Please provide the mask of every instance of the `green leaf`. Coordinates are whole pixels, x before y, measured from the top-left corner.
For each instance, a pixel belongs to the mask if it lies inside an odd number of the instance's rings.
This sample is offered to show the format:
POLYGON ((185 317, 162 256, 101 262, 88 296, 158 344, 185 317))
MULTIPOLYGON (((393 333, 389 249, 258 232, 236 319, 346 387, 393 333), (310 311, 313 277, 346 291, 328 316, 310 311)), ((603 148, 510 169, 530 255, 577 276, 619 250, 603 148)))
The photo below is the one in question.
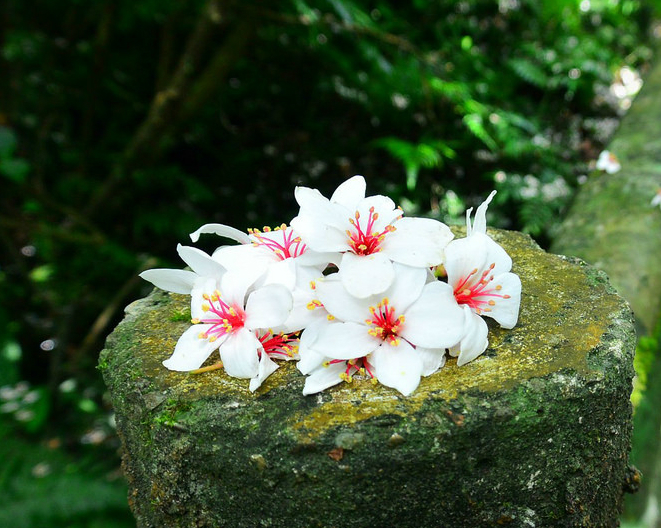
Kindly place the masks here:
POLYGON ((437 140, 415 144, 401 139, 392 138, 383 138, 373 142, 373 145, 386 149, 391 155, 401 161, 405 167, 407 176, 406 181, 407 189, 410 191, 414 190, 417 184, 419 170, 423 167, 428 168, 433 168, 442 166, 443 162, 443 158, 452 158, 455 154, 454 150, 441 141, 437 140))
POLYGON ((482 116, 477 114, 469 114, 463 117, 463 121, 471 132, 487 146, 491 150, 495 152, 498 148, 497 144, 488 132, 484 126, 482 116))
POLYGON ((545 88, 549 82, 549 78, 545 72, 538 66, 527 59, 523 58, 513 58, 508 61, 509 67, 521 78, 529 83, 541 88, 545 88))
POLYGON ((448 82, 436 77, 429 79, 429 84, 433 91, 446 98, 451 102, 457 104, 461 104, 470 98, 470 92, 466 83, 454 82, 448 82))

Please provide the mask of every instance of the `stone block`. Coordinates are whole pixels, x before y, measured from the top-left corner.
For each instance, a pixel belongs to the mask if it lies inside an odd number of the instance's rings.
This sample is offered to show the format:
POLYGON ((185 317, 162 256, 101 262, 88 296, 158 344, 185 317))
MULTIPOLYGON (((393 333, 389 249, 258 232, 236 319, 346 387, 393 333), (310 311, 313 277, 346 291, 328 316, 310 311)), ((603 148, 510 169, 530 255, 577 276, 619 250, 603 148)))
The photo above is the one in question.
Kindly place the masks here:
POLYGON ((545 253, 523 234, 494 230, 490 234, 507 249, 522 280, 523 291, 519 323, 512 331, 490 325, 490 346, 483 356, 460 368, 452 358, 440 372, 423 379, 414 395, 406 398, 393 389, 356 380, 308 397, 301 395, 304 379, 292 363, 285 364, 255 393, 249 392, 247 380, 231 379, 221 370, 199 374, 170 372, 161 365, 188 324, 188 297, 157 291, 128 307, 126 317, 109 338, 99 362, 113 401, 124 452, 124 469, 130 485, 130 503, 139 527, 330 527, 345 528, 395 526, 399 528, 507 526, 520 527, 577 526, 616 527, 627 472, 631 430, 630 397, 635 336, 630 308, 613 290, 604 274, 580 261, 545 253))

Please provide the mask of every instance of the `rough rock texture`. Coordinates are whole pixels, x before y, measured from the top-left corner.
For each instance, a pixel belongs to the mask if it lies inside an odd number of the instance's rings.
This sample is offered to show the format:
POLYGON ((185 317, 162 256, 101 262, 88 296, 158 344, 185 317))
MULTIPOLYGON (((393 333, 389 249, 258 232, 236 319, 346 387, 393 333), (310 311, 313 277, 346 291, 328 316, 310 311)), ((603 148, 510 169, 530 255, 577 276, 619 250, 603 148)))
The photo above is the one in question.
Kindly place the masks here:
POLYGON ((640 332, 650 335, 661 314, 661 274, 657 268, 661 259, 661 212, 658 207, 652 207, 649 202, 661 186, 661 108, 659 96, 661 92, 661 60, 655 66, 646 77, 644 86, 625 117, 608 149, 616 155, 621 162, 622 170, 614 174, 592 175, 579 191, 569 212, 555 236, 551 252, 579 257, 605 271, 616 289, 632 306, 640 332))
POLYGON ((249 392, 247 380, 230 379, 221 371, 198 374, 168 372, 162 365, 187 324, 187 297, 156 292, 128 307, 127 316, 110 337, 100 363, 116 409, 118 429, 124 444, 124 467, 131 487, 130 502, 140 527, 338 527, 380 527, 580 526, 603 527, 617 526, 631 432, 631 388, 634 329, 629 306, 613 292, 604 274, 582 263, 542 252, 527 236, 510 232, 491 233, 511 254, 524 287, 519 325, 511 331, 491 326, 490 346, 484 356, 460 369, 452 359, 442 371, 423 379, 417 391, 408 399, 391 389, 360 381, 340 385, 316 396, 302 397, 303 378, 291 363, 283 365, 255 394, 249 392))

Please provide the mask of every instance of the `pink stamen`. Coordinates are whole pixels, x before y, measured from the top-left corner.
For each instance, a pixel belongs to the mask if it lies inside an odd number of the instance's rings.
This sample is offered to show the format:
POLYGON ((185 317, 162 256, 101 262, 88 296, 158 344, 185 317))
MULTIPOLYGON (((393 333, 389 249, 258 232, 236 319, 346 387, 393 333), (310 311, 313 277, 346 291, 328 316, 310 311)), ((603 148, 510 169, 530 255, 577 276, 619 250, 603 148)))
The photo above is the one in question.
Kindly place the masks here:
POLYGON ((487 312, 492 310, 496 303, 495 299, 509 299, 510 295, 498 293, 502 289, 502 285, 490 286, 494 278, 493 271, 496 263, 492 263, 486 270, 481 273, 480 277, 476 280, 476 276, 479 270, 475 268, 466 276, 460 280, 454 289, 455 298, 458 304, 466 304, 473 309, 479 314, 483 311, 487 312))
POLYGON ((346 369, 340 376, 344 381, 351 382, 353 379, 353 375, 358 374, 363 375, 367 374, 371 380, 375 380, 375 377, 373 373, 373 369, 366 356, 363 357, 349 360, 331 359, 325 365, 330 365, 344 363, 346 364, 346 369))
MULTIPOLYGON (((262 345, 264 352, 270 357, 278 356, 290 358, 293 357, 296 346, 291 344, 298 340, 297 333, 287 334, 282 333, 278 334, 274 334, 270 331, 261 336, 257 336, 262 345)), ((259 351, 259 355, 261 358, 261 351, 259 351)))
POLYGON ((205 332, 201 334, 199 338, 215 340, 224 335, 230 333, 236 329, 243 327, 245 318, 245 313, 242 306, 231 306, 224 301, 221 297, 220 292, 216 291, 212 295, 204 294, 203 297, 207 302, 203 306, 206 316, 195 321, 196 322, 213 325, 205 332))
POLYGON ((361 225, 360 218, 360 214, 357 210, 354 218, 348 219, 354 229, 354 232, 347 230, 346 233, 350 240, 349 244, 353 252, 358 255, 368 255, 381 251, 380 246, 384 239, 387 233, 397 230, 393 225, 387 225, 382 232, 372 232, 375 223, 378 218, 378 213, 376 213, 374 207, 369 208, 369 215, 365 226, 361 225))
POLYGON ((389 305, 389 300, 385 298, 375 306, 369 307, 373 318, 365 320, 367 324, 373 326, 367 331, 370 335, 377 337, 385 341, 388 340, 393 345, 399 345, 399 340, 398 333, 401 325, 404 321, 404 315, 396 317, 395 312, 395 308, 389 305))
POLYGON ((256 229, 249 229, 249 234, 257 240, 253 241, 253 245, 265 247, 271 251, 281 260, 298 257, 306 251, 307 247, 298 236, 295 236, 293 230, 284 224, 272 230, 268 227, 264 227, 263 231, 256 229), (282 243, 265 235, 265 233, 273 233, 274 231, 282 234, 282 243))

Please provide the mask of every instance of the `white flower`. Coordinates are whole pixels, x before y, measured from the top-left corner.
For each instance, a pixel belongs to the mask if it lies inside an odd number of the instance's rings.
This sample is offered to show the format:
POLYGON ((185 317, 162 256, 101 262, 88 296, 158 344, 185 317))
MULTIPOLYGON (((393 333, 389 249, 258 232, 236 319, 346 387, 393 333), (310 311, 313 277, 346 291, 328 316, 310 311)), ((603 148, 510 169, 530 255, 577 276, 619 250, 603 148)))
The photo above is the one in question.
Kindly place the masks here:
POLYGON ((603 150, 600 154, 597 161, 595 166, 597 170, 601 170, 611 174, 615 173, 621 170, 621 165, 617 157, 612 153, 607 150, 603 150))
POLYGON ((320 194, 318 190, 305 187, 296 187, 295 196, 300 208, 299 215, 290 222, 307 246, 319 252, 336 254, 339 260, 339 275, 343 285, 352 295, 362 298, 382 293, 390 286, 395 276, 393 261, 415 267, 426 268, 440 264, 443 259, 443 250, 453 236, 447 226, 435 220, 420 218, 402 218, 402 213, 390 198, 379 195, 365 197, 366 183, 362 176, 354 176, 339 186, 329 200, 320 194))
POLYGON ((266 227, 262 230, 252 229, 247 234, 223 224, 206 224, 190 235, 193 241, 197 241, 201 233, 211 233, 238 241, 239 245, 219 247, 213 254, 213 259, 229 270, 244 274, 256 274, 262 276, 256 285, 281 284, 288 288, 293 295, 294 303, 289 319, 280 326, 279 330, 289 333, 303 329, 309 321, 309 312, 306 307, 313 298, 310 282, 320 277, 333 256, 310 250, 292 228, 284 224, 274 229, 266 227))
MULTIPOLYGON (((221 279, 220 290, 191 296, 192 326, 182 334, 171 357, 162 363, 170 370, 189 371, 198 369, 217 348, 225 370, 230 376, 251 379, 250 390, 254 390, 278 367, 265 352, 265 345, 272 337, 268 329, 283 323, 287 318, 292 305, 291 293, 282 285, 273 284, 250 290, 252 281, 237 273, 227 272, 221 279)), ((268 345, 275 345, 272 340, 268 345)))
MULTIPOLYGON (((209 233, 234 240, 247 247, 252 246, 260 248, 261 258, 265 259, 272 263, 292 259, 296 261, 297 265, 317 267, 323 269, 329 263, 328 255, 320 254, 309 249, 291 227, 283 224, 273 229, 264 226, 263 230, 255 229, 250 229, 248 234, 223 224, 205 224, 189 235, 194 243, 198 241, 200 234, 209 233)), ((242 251, 246 248, 238 250, 242 251)))
POLYGON ((226 273, 226 268, 203 251, 196 248, 179 244, 177 248, 178 253, 182 259, 192 270, 170 269, 163 268, 144 271, 138 275, 163 290, 181 294, 191 294, 205 290, 212 291, 218 287, 220 279, 226 273))
POLYGON ((467 237, 452 241, 446 249, 445 271, 457 303, 463 307, 465 319, 465 334, 460 343, 450 349, 451 355, 458 356, 458 365, 462 365, 474 359, 484 352, 488 344, 488 326, 481 316, 493 317, 503 328, 513 328, 518 320, 521 292, 521 283, 519 277, 511 272, 512 261, 506 251, 486 234, 486 209, 495 194, 495 190, 478 208, 472 226, 470 216, 472 209, 467 210, 467 237))
POLYGON ((464 313, 455 300, 451 288, 445 283, 437 281, 427 282, 428 273, 426 269, 394 264, 395 278, 383 294, 360 298, 352 296, 345 288, 340 278, 335 274, 317 282, 316 289, 319 301, 331 316, 331 320, 320 320, 305 330, 301 338, 299 370, 308 375, 303 394, 313 394, 344 380, 350 381, 356 372, 398 390, 407 396, 417 388, 421 376, 426 376, 438 370, 445 363, 445 349, 457 343, 464 333, 464 313))

